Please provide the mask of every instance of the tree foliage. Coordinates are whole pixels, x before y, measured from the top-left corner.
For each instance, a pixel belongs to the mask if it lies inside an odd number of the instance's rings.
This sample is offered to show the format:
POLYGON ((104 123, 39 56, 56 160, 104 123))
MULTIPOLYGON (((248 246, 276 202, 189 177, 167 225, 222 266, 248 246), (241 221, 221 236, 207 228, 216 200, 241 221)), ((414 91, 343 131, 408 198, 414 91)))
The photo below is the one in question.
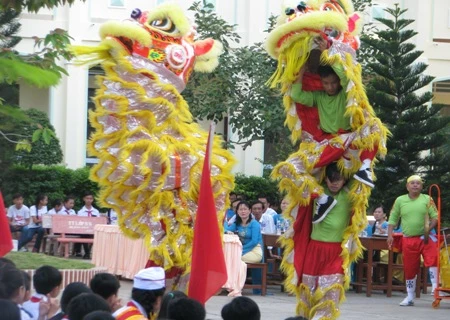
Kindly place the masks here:
MULTIPOLYGON (((386 125, 392 134, 387 143, 388 153, 385 160, 379 163, 375 169, 378 180, 372 195, 372 202, 384 202, 387 207, 391 207, 396 197, 406 192, 405 188, 406 178, 411 175, 417 173, 421 175, 430 183, 437 182, 448 187, 450 171, 450 154, 443 152, 442 148, 448 145, 448 126, 450 118, 442 116, 440 112, 442 106, 429 104, 433 95, 428 91, 417 91, 428 86, 433 81, 433 77, 423 74, 427 67, 426 63, 416 62, 423 52, 417 50, 414 44, 410 40, 418 33, 407 28, 414 20, 401 18, 407 10, 402 10, 396 5, 393 9, 385 9, 392 19, 376 19, 384 25, 385 29, 376 32, 377 37, 362 39, 379 54, 374 55, 375 61, 367 65, 373 74, 367 89, 369 99, 379 117, 386 125)), ((450 202, 447 196, 446 203, 447 209, 450 202)))
MULTIPOLYGON (((240 37, 235 30, 237 26, 229 24, 215 13, 211 4, 201 4, 197 2, 190 8, 194 13, 198 33, 202 38, 211 37, 222 42, 224 46, 224 52, 220 58, 220 65, 212 74, 195 73, 192 77, 183 95, 188 102, 195 119, 205 119, 217 122, 222 121, 226 116, 231 129, 237 138, 232 140, 228 137, 228 147, 240 146, 245 149, 255 141, 264 139, 267 146, 271 147, 271 157, 269 161, 273 164, 286 157, 294 148, 289 140, 290 132, 284 125, 285 118, 282 98, 277 91, 269 88, 265 84, 276 69, 276 61, 270 58, 264 48, 262 43, 238 47, 240 37)), ((268 22, 268 31, 272 28, 275 22, 275 17, 271 17, 268 22)))

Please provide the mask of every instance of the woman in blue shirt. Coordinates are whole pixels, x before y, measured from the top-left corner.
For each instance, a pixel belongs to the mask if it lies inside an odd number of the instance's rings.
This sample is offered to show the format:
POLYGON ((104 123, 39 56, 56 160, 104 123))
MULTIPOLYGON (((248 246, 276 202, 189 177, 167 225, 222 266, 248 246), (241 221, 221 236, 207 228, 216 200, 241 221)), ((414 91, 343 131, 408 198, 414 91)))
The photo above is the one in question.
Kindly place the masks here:
POLYGON ((242 261, 249 263, 259 263, 262 259, 262 241, 261 228, 259 222, 252 218, 249 202, 241 201, 237 206, 236 210, 237 212, 236 221, 225 229, 227 232, 232 234, 237 233, 243 246, 242 261))

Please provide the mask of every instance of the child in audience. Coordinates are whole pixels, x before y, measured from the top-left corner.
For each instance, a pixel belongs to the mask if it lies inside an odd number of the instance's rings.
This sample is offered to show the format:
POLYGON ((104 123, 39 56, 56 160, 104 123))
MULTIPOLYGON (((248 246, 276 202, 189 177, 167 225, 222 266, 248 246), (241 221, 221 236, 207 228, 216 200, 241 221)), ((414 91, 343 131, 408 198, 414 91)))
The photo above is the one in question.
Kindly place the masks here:
POLYGON ((93 217, 97 217, 100 215, 98 210, 94 207, 93 208, 94 196, 92 192, 86 192, 83 197, 84 205, 78 212, 78 216, 93 217))
POLYGON ((48 198, 45 194, 41 194, 37 196, 37 197, 34 205, 30 207, 30 214, 31 220, 28 226, 27 236, 18 246, 25 246, 28 242, 32 240, 35 234, 38 234, 34 245, 33 252, 39 252, 40 250, 41 242, 44 235, 45 230, 42 226, 42 215, 47 213, 47 208, 48 198))
POLYGON ((168 319, 168 311, 170 302, 178 298, 186 298, 187 296, 184 292, 176 290, 175 290, 164 295, 161 304, 159 313, 157 319, 168 319))
POLYGON ((21 320, 21 317, 20 310, 14 302, 4 299, 0 299, 0 308, 2 316, 2 319, 15 320, 21 320))
POLYGON ((171 301, 170 302, 168 308, 168 319, 175 320, 204 320, 206 316, 206 311, 202 304, 196 300, 188 298, 182 298, 177 298, 171 301))
POLYGON ((115 319, 112 315, 112 314, 106 311, 93 311, 84 317, 83 320, 115 320, 115 319))
POLYGON ((67 215, 76 215, 76 213, 73 209, 75 203, 75 199, 74 196, 66 196, 65 200, 64 198, 63 206, 62 210, 58 212, 58 214, 67 215))
MULTIPOLYGON (((78 211, 77 215, 84 217, 97 217, 100 215, 98 210, 92 206, 94 199, 92 192, 86 192, 83 199, 85 205, 78 211)), ((90 259, 90 253, 91 245, 87 243, 74 243, 74 256, 81 256, 81 245, 83 245, 84 253, 83 259, 90 259)), ((81 238, 93 238, 93 235, 82 235, 81 238)))
POLYGON ((108 224, 113 225, 117 225, 118 223, 118 217, 116 212, 111 208, 109 210, 108 208, 107 216, 108 220, 108 224))
POLYGON ((62 294, 61 299, 61 303, 60 301, 61 308, 60 312, 48 320, 60 320, 68 318, 67 311, 68 313, 68 306, 72 299, 79 295, 83 293, 93 293, 91 289, 85 284, 81 282, 72 282, 66 286, 62 294))
POLYGON ((141 319, 138 317, 150 318, 159 312, 161 302, 165 289, 165 273, 163 268, 159 267, 150 267, 139 271, 135 276, 133 281, 132 300, 125 306, 119 309, 115 312, 113 314, 117 320, 124 320, 135 317, 137 319, 141 319))
POLYGON ((120 287, 120 283, 117 278, 113 275, 108 273, 98 273, 91 279, 90 283, 90 287, 93 293, 97 294, 106 300, 109 304, 113 312, 117 310, 122 307, 121 301, 118 297, 118 291, 120 287))
POLYGON ((61 199, 57 199, 53 201, 53 208, 47 212, 49 213, 47 214, 60 214, 62 209, 63 209, 63 201, 61 199))
POLYGON ((68 306, 67 310, 68 319, 73 320, 83 320, 85 316, 94 311, 105 311, 111 313, 111 310, 108 303, 104 299, 97 295, 93 293, 83 293, 78 295, 72 299, 68 306))
POLYGON ((230 303, 226 304, 222 309, 221 314, 223 320, 260 320, 261 316, 259 308, 257 304, 250 298, 241 296, 242 297, 237 297, 233 299, 230 303))
MULTIPOLYGON (((24 308, 32 314, 33 318, 38 318, 39 312, 39 306, 41 301, 46 302, 55 303, 54 299, 59 295, 62 281, 62 276, 60 272, 55 268, 51 266, 42 266, 36 270, 33 279, 33 284, 36 292, 31 296, 30 300, 24 303, 24 308)), ((49 312, 48 317, 52 317, 56 311, 52 313, 49 312)))
POLYGON ((21 232, 21 237, 19 241, 19 249, 21 248, 20 244, 22 239, 25 240, 27 235, 28 225, 30 221, 30 215, 29 208, 23 204, 24 199, 22 194, 18 193, 13 196, 13 205, 8 208, 7 212, 7 216, 9 221, 11 234, 12 233, 19 231, 21 232))

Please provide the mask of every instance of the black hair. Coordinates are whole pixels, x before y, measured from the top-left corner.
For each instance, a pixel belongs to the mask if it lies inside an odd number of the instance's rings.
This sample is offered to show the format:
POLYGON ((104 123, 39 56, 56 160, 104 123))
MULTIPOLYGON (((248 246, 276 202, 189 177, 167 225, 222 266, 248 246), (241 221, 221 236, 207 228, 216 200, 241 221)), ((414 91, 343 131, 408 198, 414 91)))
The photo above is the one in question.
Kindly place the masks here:
POLYGON ((251 299, 247 297, 241 296, 242 297, 237 297, 223 307, 221 311, 221 315, 224 320, 260 320, 261 316, 259 308, 257 304, 251 299))
POLYGON ((42 194, 38 194, 36 197, 34 205, 36 206, 36 210, 38 208, 40 201, 44 200, 47 196, 48 195, 42 194))
POLYGON ((53 207, 59 206, 63 204, 63 201, 60 199, 55 199, 52 203, 53 207))
POLYGON ((266 199, 269 204, 273 203, 272 202, 272 200, 269 196, 262 194, 263 195, 258 195, 257 199, 262 199, 260 198, 266 199))
POLYGON ((377 204, 373 207, 373 211, 372 212, 376 210, 377 208, 381 208, 382 210, 385 214, 386 215, 387 215, 384 205, 380 203, 381 204, 377 204))
POLYGON ((94 193, 91 191, 86 191, 85 193, 84 191, 83 198, 87 196, 93 196, 94 198, 94 193))
POLYGON ((14 200, 19 198, 23 198, 23 194, 19 193, 17 193, 13 195, 12 199, 14 200))
POLYGON ((15 263, 11 260, 7 258, 3 257, 0 257, 0 269, 8 265, 14 267, 16 267, 15 263))
POLYGON ((158 314, 158 318, 156 319, 167 319, 168 317, 168 313, 169 303, 176 298, 187 297, 185 293, 181 291, 176 290, 165 294, 162 299, 159 313, 158 314))
POLYGON ((302 316, 294 316, 296 317, 291 317, 284 319, 287 320, 306 320, 308 319, 302 316))
POLYGON ((85 316, 94 311, 105 311, 111 313, 111 309, 108 303, 101 297, 93 293, 81 293, 72 299, 67 308, 67 314, 69 319, 74 320, 82 320, 85 316))
POLYGON ((23 284, 25 288, 26 291, 30 291, 31 289, 31 277, 28 272, 21 270, 23 278, 23 284))
POLYGON ((85 284, 81 282, 72 282, 66 286, 62 294, 60 303, 62 312, 67 314, 67 308, 70 303, 72 299, 81 294, 86 293, 93 293, 91 289, 85 284))
POLYGON ((55 288, 60 286, 62 282, 62 276, 59 270, 51 266, 46 265, 41 267, 37 269, 33 277, 33 284, 37 293, 42 294, 47 294, 51 292, 55 288))
POLYGON ((94 293, 99 295, 105 299, 107 299, 112 296, 117 294, 120 287, 120 283, 117 278, 113 275, 109 273, 98 273, 91 279, 90 284, 91 289, 94 293))
POLYGON ((64 202, 65 203, 69 201, 70 200, 74 200, 75 202, 75 196, 71 195, 67 195, 64 199, 63 203, 64 202))
POLYGON ((111 312, 103 311, 93 311, 85 316, 83 319, 84 320, 115 320, 115 317, 112 316, 111 312))
POLYGON ((139 303, 145 310, 148 314, 144 316, 148 316, 152 313, 154 313, 158 312, 158 310, 154 310, 154 305, 157 300, 158 297, 162 297, 163 296, 165 291, 165 287, 160 289, 154 290, 148 290, 133 288, 132 291, 132 299, 139 303))
MULTIPOLYGON (((237 226, 242 224, 242 220, 240 216, 237 213, 240 206, 243 205, 247 206, 250 211, 251 209, 251 207, 249 203, 245 201, 240 201, 237 206, 236 209, 236 224, 237 226)), ((252 216, 250 213, 248 223, 252 220, 252 216)))
POLYGON ((0 299, 10 299, 14 298, 17 294, 20 287, 24 286, 24 279, 21 271, 15 267, 9 265, 5 265, 2 269, 0 273, 0 299))
POLYGON ((265 206, 263 202, 259 200, 257 200, 251 203, 251 210, 255 204, 261 204, 262 206, 263 211, 265 208, 265 206))
POLYGON ((6 320, 21 320, 21 315, 19 307, 13 302, 11 300, 5 299, 0 299, 0 301, 1 319, 6 320))
POLYGON ((190 298, 186 298, 178 298, 173 300, 169 303, 168 314, 168 319, 175 320, 204 320, 206 316, 206 312, 204 307, 201 303, 196 300, 190 298))
POLYGON ((331 75, 334 75, 338 77, 339 78, 338 76, 332 67, 328 65, 320 65, 318 68, 318 73, 321 79, 322 78, 327 77, 331 75))
POLYGON ((333 162, 327 166, 325 170, 325 174, 329 181, 332 182, 334 182, 343 179, 345 180, 344 176, 343 176, 339 170, 336 162, 333 162))

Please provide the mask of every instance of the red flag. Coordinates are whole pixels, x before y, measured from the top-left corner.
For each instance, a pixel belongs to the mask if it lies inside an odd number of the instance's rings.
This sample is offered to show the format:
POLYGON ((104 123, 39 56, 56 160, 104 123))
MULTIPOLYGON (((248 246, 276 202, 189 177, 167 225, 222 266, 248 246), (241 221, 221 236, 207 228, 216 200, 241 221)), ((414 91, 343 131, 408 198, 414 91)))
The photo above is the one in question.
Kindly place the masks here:
POLYGON ((8 219, 6 215, 5 207, 3 199, 1 192, 0 193, 0 257, 2 257, 11 251, 13 248, 11 232, 10 231, 8 219))
POLYGON ((210 171, 210 163, 214 126, 211 124, 204 162, 200 186, 198 206, 194 229, 191 271, 188 293, 189 297, 193 298, 203 304, 220 289, 227 280, 227 273, 222 244, 222 236, 220 232, 211 182, 210 171))

